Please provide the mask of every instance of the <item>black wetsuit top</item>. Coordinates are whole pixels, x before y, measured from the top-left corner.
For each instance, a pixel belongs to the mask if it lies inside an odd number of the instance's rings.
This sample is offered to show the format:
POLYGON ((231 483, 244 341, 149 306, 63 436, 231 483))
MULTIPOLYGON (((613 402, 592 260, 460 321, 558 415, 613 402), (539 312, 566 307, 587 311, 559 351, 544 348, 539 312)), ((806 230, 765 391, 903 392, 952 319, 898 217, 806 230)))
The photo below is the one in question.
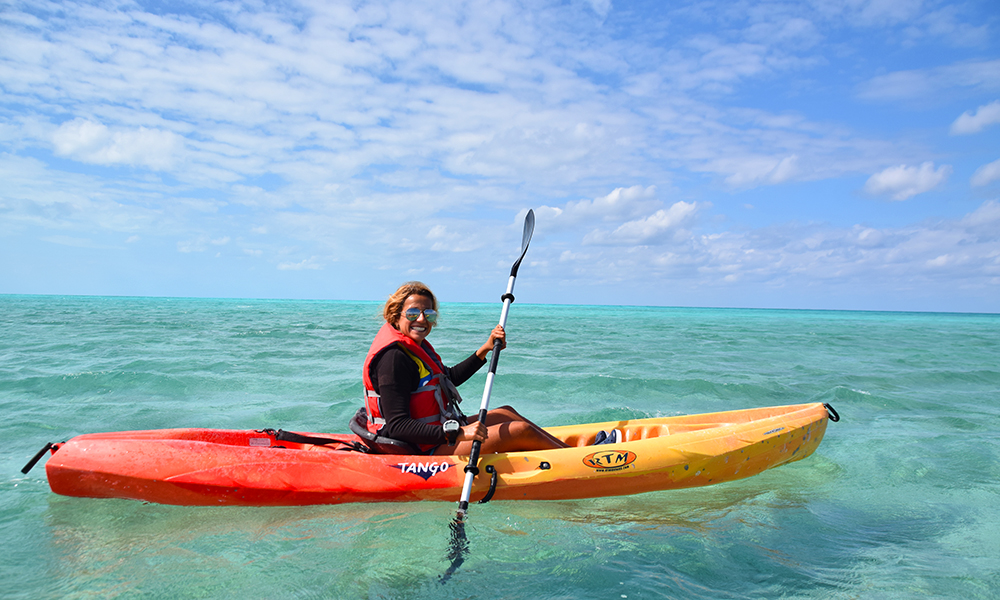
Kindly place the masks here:
MULTIPOLYGON (((373 360, 370 367, 371 380, 375 391, 380 394, 380 404, 382 416, 387 422, 379 433, 387 437, 416 444, 445 444, 446 440, 442 427, 438 425, 423 423, 411 418, 409 408, 411 394, 419 386, 419 370, 413 359, 396 345, 387 349, 373 360)), ((451 381, 457 386, 465 382, 486 363, 474 354, 453 367, 445 367, 445 371, 451 381)))

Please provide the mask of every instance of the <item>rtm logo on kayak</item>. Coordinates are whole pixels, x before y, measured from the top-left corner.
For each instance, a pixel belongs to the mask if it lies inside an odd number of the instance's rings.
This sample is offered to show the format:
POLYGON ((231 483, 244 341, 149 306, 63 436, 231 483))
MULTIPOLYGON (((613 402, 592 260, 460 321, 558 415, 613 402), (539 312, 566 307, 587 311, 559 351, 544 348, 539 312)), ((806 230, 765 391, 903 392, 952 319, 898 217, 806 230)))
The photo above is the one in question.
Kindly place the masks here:
POLYGON ((589 467, 603 471, 614 471, 626 469, 636 460, 637 456, 634 452, 629 451, 611 450, 603 450, 588 455, 583 459, 583 463, 589 467))
POLYGON ((395 465, 388 465, 399 470, 404 474, 409 473, 417 475, 426 480, 433 476, 447 471, 454 466, 454 464, 445 462, 406 462, 395 465))

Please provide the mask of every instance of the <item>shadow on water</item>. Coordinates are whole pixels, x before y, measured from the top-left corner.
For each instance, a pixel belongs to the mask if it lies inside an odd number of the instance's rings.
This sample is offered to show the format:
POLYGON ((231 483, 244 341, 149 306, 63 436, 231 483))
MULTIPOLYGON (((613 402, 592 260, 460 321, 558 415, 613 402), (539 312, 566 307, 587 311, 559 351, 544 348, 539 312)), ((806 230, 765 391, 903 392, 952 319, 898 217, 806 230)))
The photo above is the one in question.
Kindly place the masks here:
POLYGON ((445 545, 433 536, 415 534, 432 525, 446 525, 433 504, 393 504, 271 508, 174 507, 119 500, 95 500, 52 497, 45 518, 51 546, 46 560, 56 594, 63 597, 81 593, 105 596, 148 594, 154 597, 169 597, 173 592, 217 598, 245 597, 366 597, 360 588, 386 580, 396 581, 407 590, 440 574, 445 545))

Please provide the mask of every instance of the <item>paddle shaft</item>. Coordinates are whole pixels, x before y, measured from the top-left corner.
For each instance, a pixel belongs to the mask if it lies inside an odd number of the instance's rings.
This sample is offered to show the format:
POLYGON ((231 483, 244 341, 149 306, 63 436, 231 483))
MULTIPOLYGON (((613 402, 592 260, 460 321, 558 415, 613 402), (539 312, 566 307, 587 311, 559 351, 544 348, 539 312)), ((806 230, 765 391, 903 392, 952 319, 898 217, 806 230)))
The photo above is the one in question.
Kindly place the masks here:
MULTIPOLYGON (((512 265, 506 290, 502 297, 503 305, 499 325, 505 328, 510 305, 514 302, 513 290, 519 267, 526 254, 534 229, 534 212, 529 209, 525 217, 520 256, 512 265)), ((481 442, 473 441, 469 462, 465 469, 465 479, 455 523, 460 525, 467 513, 473 480, 478 472, 478 464, 481 446, 481 442)), ((480 423, 486 424, 492 385, 496 372, 501 346, 499 340, 495 340, 478 418, 480 423)))
MULTIPOLYGON (((452 563, 441 579, 442 583, 447 582, 464 561, 465 556, 468 552, 468 540, 466 536, 464 520, 467 513, 473 480, 478 473, 478 465, 481 447, 481 442, 473 441, 468 464, 465 469, 465 478, 457 515, 451 524, 451 550, 449 554, 452 563)), ((534 228, 534 212, 529 209, 525 217, 520 256, 512 266, 505 294, 501 297, 503 304, 499 325, 505 328, 510 305, 514 302, 513 289, 519 267, 526 254, 534 228)), ((502 347, 499 340, 494 340, 494 344, 478 418, 480 423, 486 424, 491 392, 502 347)))
MULTIPOLYGON (((481 442, 474 440, 468 464, 471 468, 467 469, 458 511, 458 515, 461 519, 467 513, 473 480, 478 471, 478 462, 480 454, 481 442)), ((499 340, 495 340, 485 386, 478 417, 479 421, 485 424, 487 416, 492 388, 502 347, 499 340)), ((515 298, 512 293, 517 274, 512 273, 508 281, 506 292, 503 296, 503 305, 499 324, 505 328, 510 306, 515 298)))

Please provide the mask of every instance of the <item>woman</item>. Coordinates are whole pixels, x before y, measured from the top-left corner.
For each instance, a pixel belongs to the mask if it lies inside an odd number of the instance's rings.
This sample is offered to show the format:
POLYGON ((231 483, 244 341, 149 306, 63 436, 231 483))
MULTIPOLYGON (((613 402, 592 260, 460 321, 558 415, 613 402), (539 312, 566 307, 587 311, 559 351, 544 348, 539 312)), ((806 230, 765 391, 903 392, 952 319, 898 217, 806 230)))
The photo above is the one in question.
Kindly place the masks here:
POLYGON ((470 454, 473 441, 481 442, 481 453, 550 449, 568 447, 565 443, 549 434, 507 406, 489 411, 485 423, 480 423, 477 416, 464 417, 458 407, 460 400, 456 387, 467 380, 485 364, 487 355, 497 340, 506 348, 504 329, 498 324, 491 332, 487 341, 469 357, 453 367, 446 367, 426 339, 437 322, 437 302, 432 292, 421 282, 409 282, 402 285, 386 302, 383 313, 386 322, 379 331, 366 358, 363 373, 366 395, 367 428, 378 435, 415 444, 426 454, 470 454))

